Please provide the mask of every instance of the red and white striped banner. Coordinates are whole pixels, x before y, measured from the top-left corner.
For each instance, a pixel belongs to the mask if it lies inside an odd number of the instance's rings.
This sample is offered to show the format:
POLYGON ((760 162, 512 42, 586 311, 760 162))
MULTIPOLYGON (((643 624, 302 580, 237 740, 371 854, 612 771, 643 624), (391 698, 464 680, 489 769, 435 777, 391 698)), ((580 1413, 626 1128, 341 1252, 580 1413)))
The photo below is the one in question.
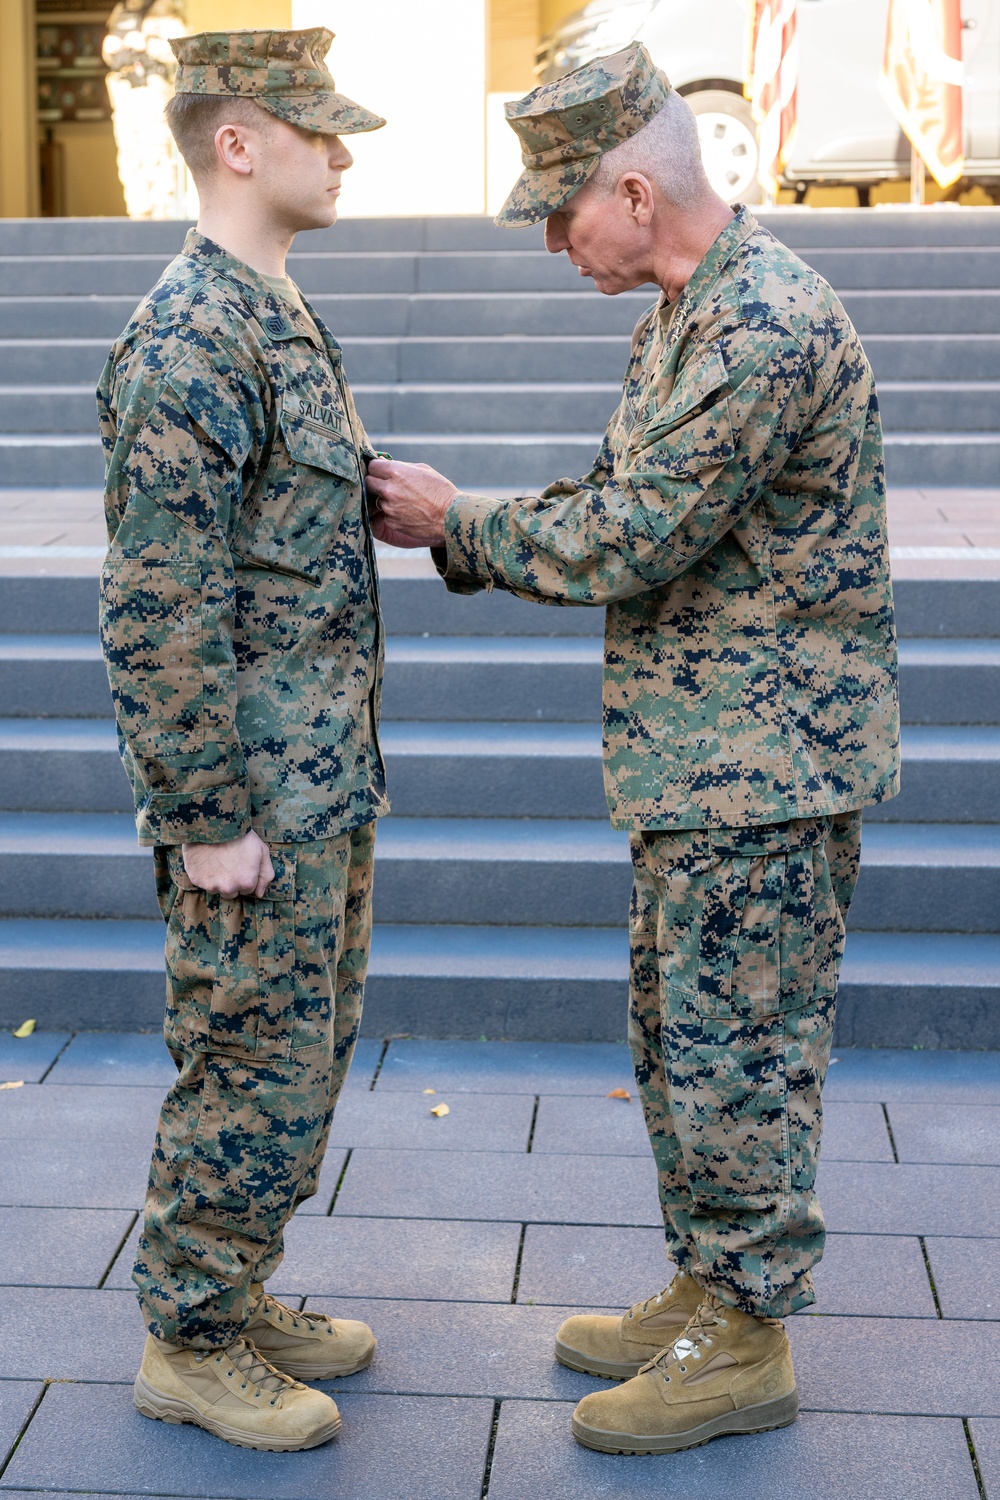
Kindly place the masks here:
POLYGON ((883 67, 880 79, 881 92, 917 152, 943 189, 960 179, 964 171, 960 0, 890 0, 883 67))
POLYGON ((751 0, 746 74, 744 88, 758 126, 759 161, 758 177, 766 193, 773 198, 777 195, 781 175, 791 155, 797 120, 798 57, 797 40, 797 0, 751 0))

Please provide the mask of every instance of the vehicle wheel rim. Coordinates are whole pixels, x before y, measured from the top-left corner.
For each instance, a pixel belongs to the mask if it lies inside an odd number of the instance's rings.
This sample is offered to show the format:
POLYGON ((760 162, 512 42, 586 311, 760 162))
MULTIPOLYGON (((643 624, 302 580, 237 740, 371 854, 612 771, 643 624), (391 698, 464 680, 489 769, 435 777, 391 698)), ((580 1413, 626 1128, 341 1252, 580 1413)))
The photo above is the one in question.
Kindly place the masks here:
POLYGON ((756 139, 746 124, 731 115, 718 112, 708 112, 697 116, 698 131, 705 168, 712 188, 729 202, 738 199, 756 182, 758 151, 756 139))

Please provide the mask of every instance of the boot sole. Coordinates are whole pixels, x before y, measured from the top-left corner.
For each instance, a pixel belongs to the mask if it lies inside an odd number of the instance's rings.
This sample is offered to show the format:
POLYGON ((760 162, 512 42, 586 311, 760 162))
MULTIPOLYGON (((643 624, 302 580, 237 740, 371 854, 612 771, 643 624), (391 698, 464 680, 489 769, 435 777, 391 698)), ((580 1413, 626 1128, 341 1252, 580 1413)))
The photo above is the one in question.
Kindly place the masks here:
POLYGON ((743 1435, 772 1430, 789 1425, 795 1421, 798 1413, 798 1391, 793 1391, 790 1395, 756 1406, 724 1414, 685 1433, 646 1436, 593 1429, 580 1422, 574 1414, 572 1421, 572 1434, 580 1444, 590 1449, 611 1454, 634 1455, 671 1453, 702 1445, 717 1437, 727 1435, 743 1435))
POLYGON ((597 1360, 555 1339, 555 1358, 564 1366, 578 1372, 594 1376, 619 1380, 626 1380, 635 1376, 646 1363, 664 1346, 650 1347, 648 1355, 635 1362, 623 1363, 597 1360))
POLYGON ((291 1362, 283 1362, 264 1352, 264 1357, 277 1368, 290 1377, 305 1382, 323 1381, 350 1375, 366 1368, 371 1364, 377 1349, 377 1341, 373 1340, 369 1349, 353 1364, 342 1366, 329 1366, 321 1368, 308 1364, 297 1365, 291 1362))
POLYGON ((241 1429, 212 1418, 181 1398, 169 1396, 155 1389, 139 1374, 134 1383, 134 1400, 137 1410, 146 1417, 173 1425, 196 1425, 230 1444, 254 1450, 275 1452, 300 1451, 320 1446, 334 1438, 340 1431, 342 1423, 339 1415, 304 1439, 283 1439, 274 1436, 257 1438, 241 1429))

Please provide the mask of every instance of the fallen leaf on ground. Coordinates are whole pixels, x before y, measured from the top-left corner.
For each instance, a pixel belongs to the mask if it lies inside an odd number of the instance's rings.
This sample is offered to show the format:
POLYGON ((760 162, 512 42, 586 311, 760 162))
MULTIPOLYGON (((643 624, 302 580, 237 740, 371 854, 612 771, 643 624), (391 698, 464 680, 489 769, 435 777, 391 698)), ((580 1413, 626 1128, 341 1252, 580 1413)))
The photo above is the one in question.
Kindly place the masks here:
POLYGON ((17 1080, 0 1083, 0 1090, 7 1090, 19 1088, 24 1085, 24 1080, 17 1080))
POLYGON ((432 1088, 427 1088, 422 1091, 424 1095, 432 1095, 436 1094, 436 1090, 432 1088))
POLYGON ((631 1097, 628 1091, 622 1088, 615 1088, 608 1093, 607 1097, 613 1099, 619 1099, 629 1101, 631 1097))
POLYGON ((23 1022, 13 1033, 14 1038, 24 1038, 30 1035, 34 1032, 36 1025, 35 1019, 30 1019, 23 1022))
POLYGON ((437 1117, 442 1117, 447 1115, 451 1112, 449 1106, 445 1103, 441 1103, 431 1108, 430 1113, 437 1117))

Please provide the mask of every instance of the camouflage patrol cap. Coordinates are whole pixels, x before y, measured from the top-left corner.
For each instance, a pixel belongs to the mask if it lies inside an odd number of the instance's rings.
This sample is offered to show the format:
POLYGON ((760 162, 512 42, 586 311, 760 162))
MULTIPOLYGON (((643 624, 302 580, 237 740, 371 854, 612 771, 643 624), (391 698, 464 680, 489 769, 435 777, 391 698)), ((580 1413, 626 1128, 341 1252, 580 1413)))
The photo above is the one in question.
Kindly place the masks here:
POLYGON ((636 43, 614 54, 600 57, 504 106, 507 120, 521 140, 524 171, 494 221, 502 227, 517 227, 539 222, 563 206, 594 171, 602 154, 635 134, 653 119, 665 103, 672 87, 663 71, 655 68, 644 44, 636 43))
POLYGON ((335 35, 324 27, 288 31, 254 30, 202 33, 171 39, 170 45, 178 61, 175 90, 179 94, 248 97, 275 116, 311 132, 336 135, 376 130, 387 122, 336 91, 334 81, 323 60, 335 35))

